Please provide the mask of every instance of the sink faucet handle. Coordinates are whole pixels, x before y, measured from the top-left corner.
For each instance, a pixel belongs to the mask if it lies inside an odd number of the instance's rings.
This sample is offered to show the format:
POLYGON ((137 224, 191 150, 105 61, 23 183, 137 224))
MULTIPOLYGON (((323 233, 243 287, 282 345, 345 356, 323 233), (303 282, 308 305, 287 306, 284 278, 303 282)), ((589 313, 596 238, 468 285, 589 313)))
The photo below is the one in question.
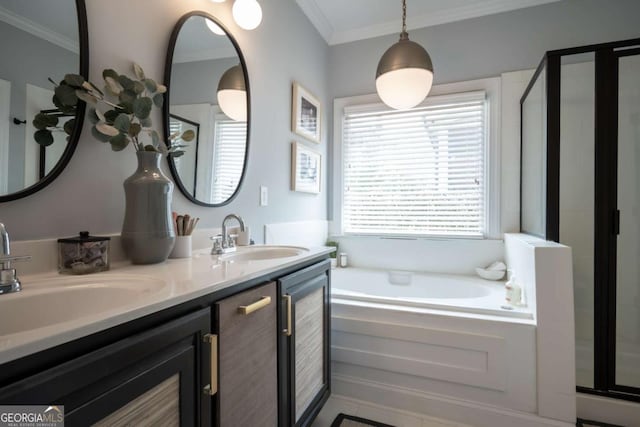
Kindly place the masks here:
POLYGON ((209 239, 213 241, 213 245, 211 250, 211 254, 215 254, 219 253, 222 249, 224 245, 223 236, 221 235, 217 235, 215 236, 211 236, 209 239))

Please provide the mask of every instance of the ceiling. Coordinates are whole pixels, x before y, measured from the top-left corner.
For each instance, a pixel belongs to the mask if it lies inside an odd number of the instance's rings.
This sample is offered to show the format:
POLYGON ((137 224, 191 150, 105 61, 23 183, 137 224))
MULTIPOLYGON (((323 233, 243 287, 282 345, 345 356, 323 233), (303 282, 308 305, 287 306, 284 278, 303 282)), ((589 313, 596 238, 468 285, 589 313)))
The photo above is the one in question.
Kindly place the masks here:
MULTIPOLYGON (((401 31, 401 0, 295 0, 328 44, 332 45, 397 33, 401 31)), ((407 26, 409 30, 431 26, 514 10, 554 2, 562 0, 407 0, 407 26)))

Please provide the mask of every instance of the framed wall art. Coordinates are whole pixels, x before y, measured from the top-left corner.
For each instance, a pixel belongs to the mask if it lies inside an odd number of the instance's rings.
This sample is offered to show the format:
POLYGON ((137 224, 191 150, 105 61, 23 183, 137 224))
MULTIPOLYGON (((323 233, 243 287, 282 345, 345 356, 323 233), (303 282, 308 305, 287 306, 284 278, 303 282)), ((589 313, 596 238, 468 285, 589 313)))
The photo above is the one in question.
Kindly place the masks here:
POLYGON ((321 189, 321 165, 322 157, 320 153, 304 145, 297 142, 292 142, 291 173, 291 189, 294 191, 319 194, 321 189))
POLYGON ((322 109, 320 101, 316 97, 303 87, 294 81, 293 86, 292 113, 292 131, 299 135, 304 137, 316 143, 320 143, 321 131, 322 109))

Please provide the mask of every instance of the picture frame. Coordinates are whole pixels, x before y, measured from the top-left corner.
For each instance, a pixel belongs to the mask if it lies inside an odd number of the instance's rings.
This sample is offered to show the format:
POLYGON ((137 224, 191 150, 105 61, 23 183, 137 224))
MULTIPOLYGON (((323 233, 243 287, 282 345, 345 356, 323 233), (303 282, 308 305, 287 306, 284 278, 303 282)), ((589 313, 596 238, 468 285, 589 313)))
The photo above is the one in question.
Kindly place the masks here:
POLYGON ((292 93, 292 131, 297 134, 310 140, 316 143, 320 143, 321 139, 322 115, 322 106, 318 98, 298 83, 294 81, 292 93))
POLYGON ((321 190, 321 180, 322 158, 321 153, 296 141, 292 142, 291 161, 291 191, 319 194, 321 190))

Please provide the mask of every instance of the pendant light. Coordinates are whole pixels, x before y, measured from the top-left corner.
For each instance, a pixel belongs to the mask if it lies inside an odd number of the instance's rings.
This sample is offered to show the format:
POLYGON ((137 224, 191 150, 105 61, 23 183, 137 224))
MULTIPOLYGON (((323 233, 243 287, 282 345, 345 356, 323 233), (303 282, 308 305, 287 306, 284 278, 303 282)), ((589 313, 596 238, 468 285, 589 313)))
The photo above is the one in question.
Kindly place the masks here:
POLYGON ((414 107, 424 100, 430 91, 433 81, 433 67, 430 56, 420 44, 409 40, 406 28, 406 0, 402 0, 402 30, 399 41, 390 47, 383 55, 378 64, 376 75, 376 85, 377 93, 384 103, 395 109, 408 109, 414 107))
POLYGON ((217 35, 226 35, 226 34, 222 28, 211 20, 205 18, 205 21, 206 25, 211 32, 217 35))
POLYGON ((262 10, 260 4, 255 0, 235 0, 232 9, 232 14, 235 21, 240 27, 246 30, 252 30, 258 27, 262 19, 262 10))
POLYGON ((217 98, 219 106, 226 115, 235 121, 246 122, 247 118, 247 95, 243 70, 239 64, 228 69, 222 76, 218 84, 217 93, 217 98))

